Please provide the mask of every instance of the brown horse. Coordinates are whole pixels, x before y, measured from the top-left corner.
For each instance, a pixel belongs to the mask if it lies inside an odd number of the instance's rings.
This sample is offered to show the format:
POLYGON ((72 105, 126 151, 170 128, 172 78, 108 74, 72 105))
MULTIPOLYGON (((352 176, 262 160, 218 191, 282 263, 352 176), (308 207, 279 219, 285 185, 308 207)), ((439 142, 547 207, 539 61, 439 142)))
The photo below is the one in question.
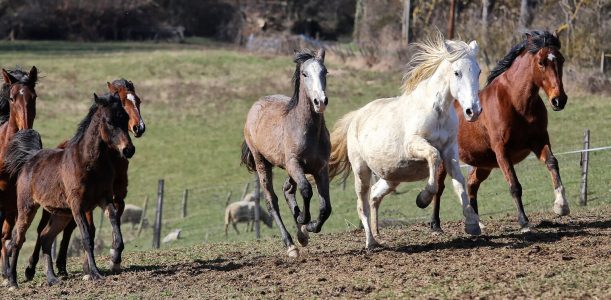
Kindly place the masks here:
MULTIPOLYGON (((132 131, 137 138, 142 136, 145 131, 145 124, 140 112, 140 106, 141 102, 140 97, 136 94, 134 83, 125 79, 118 79, 111 83, 107 82, 107 86, 110 93, 118 95, 124 108, 129 116, 128 129, 132 131)), ((114 196, 113 201, 117 211, 116 216, 119 230, 125 204, 124 200, 127 195, 129 161, 120 155, 114 155, 113 160, 115 168, 114 196)), ((67 253, 72 234, 77 225, 73 220, 64 228, 62 240, 57 256, 56 263, 59 275, 68 276, 66 265, 67 253)), ((121 232, 113 232, 113 242, 111 252, 111 263, 110 267, 113 272, 120 272, 121 256, 124 246, 121 232)), ((38 238, 33 252, 25 271, 26 280, 30 280, 34 277, 37 263, 39 259, 39 255, 41 244, 40 238, 38 238)), ((37 228, 38 236, 40 234, 51 218, 51 214, 43 210, 43 215, 37 228)), ((95 233, 92 212, 86 212, 86 218, 95 233)), ((87 273, 88 262, 85 256, 83 263, 85 273, 87 273)), ((67 141, 58 146, 60 148, 65 148, 67 141)))
POLYGON ((2 69, 3 82, 0 94, 0 198, 0 223, 3 224, 2 237, 2 275, 6 276, 8 265, 8 259, 6 245, 6 241, 11 239, 12 228, 16 218, 16 196, 14 182, 9 175, 4 169, 4 158, 9 142, 18 130, 20 130, 32 128, 36 113, 36 94, 35 87, 37 80, 37 67, 32 67, 29 73, 19 70, 13 70, 7 71, 2 69))
POLYGON ((258 100, 251 108, 248 114, 244 130, 245 141, 242 146, 242 162, 251 171, 257 171, 269 211, 279 229, 289 256, 296 257, 299 253, 284 225, 279 213, 278 200, 273 190, 272 177, 272 167, 277 166, 287 170, 288 176, 284 184, 284 193, 298 228, 297 234, 300 245, 305 246, 308 242, 308 232, 319 232, 331 213, 328 166, 331 145, 323 114, 328 103, 326 92, 326 69, 324 65, 325 52, 322 48, 315 54, 309 51, 296 52, 294 59, 296 66, 293 78, 294 90, 292 98, 280 95, 266 96, 258 100), (310 222, 310 200, 313 194, 311 185, 304 174, 309 174, 314 177, 320 198, 320 214, 316 221, 310 222), (295 196, 298 187, 304 202, 304 212, 300 211, 295 196))
MULTIPOLYGON (((489 175, 494 168, 500 168, 508 184, 518 212, 518 221, 523 231, 528 231, 529 221, 525 214, 522 202, 522 189, 515 172, 513 165, 523 160, 532 152, 546 165, 551 177, 555 193, 554 212, 561 216, 569 214, 569 207, 559 173, 558 162, 552 153, 547 127, 548 119, 545 105, 539 94, 540 88, 545 92, 554 111, 561 111, 567 103, 567 96, 563 90, 562 73, 564 58, 560 52, 561 44, 557 37, 548 32, 533 31, 528 33, 523 41, 513 47, 492 71, 487 80, 487 85, 480 93, 480 100, 484 111, 476 122, 467 122, 461 114, 457 113, 459 119, 458 142, 460 160, 473 167, 469 173, 467 193, 471 204, 477 213, 477 193, 480 185, 489 175)), ((432 230, 440 230, 439 208, 444 186, 441 185, 434 200, 434 209, 431 225, 432 230)), ((446 172, 443 166, 438 170, 438 183, 443 184, 446 172)))
POLYGON ((47 281, 50 286, 59 282, 54 273, 51 255, 51 246, 57 234, 74 218, 80 230, 84 249, 87 255, 89 275, 94 280, 102 278, 95 263, 93 252, 92 228, 86 220, 86 213, 99 206, 108 211, 113 230, 117 230, 116 211, 112 203, 115 170, 112 157, 116 151, 127 158, 133 156, 135 149, 128 134, 128 121, 129 117, 122 106, 119 97, 109 94, 99 97, 94 94, 94 102, 87 116, 80 124, 76 134, 67 144, 65 148, 49 149, 41 150, 40 136, 33 130, 19 131, 9 145, 6 157, 6 170, 17 179, 17 204, 18 214, 13 237, 10 244, 11 261, 8 279, 11 287, 17 287, 16 266, 20 250, 25 240, 25 234, 40 206, 55 216, 61 216, 48 223, 40 235, 43 253, 46 257, 47 265, 47 281))

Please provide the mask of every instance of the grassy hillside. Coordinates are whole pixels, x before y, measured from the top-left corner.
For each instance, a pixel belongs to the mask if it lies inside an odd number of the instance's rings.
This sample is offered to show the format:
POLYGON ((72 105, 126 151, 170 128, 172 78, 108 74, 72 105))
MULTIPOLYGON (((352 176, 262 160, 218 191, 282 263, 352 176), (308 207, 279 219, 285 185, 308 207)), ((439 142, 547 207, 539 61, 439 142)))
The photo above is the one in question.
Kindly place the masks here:
MULTIPOLYGON (((164 235, 174 228, 182 228, 182 238, 168 247, 224 240, 223 215, 227 194, 232 193, 232 201, 237 200, 246 182, 253 178, 239 163, 243 124, 248 108, 259 96, 276 93, 291 94, 290 77, 294 68, 290 57, 267 57, 226 49, 205 41, 200 45, 182 46, 133 43, 82 44, 59 42, 34 42, 0 43, 0 61, 6 69, 20 64, 24 69, 36 64, 42 76, 37 91, 39 95, 35 128, 41 132, 45 146, 50 147, 71 136, 90 105, 93 92, 104 92, 106 82, 121 77, 132 80, 143 102, 142 111, 147 127, 146 135, 134 141, 137 149, 130 165, 130 184, 127 202, 142 206, 144 198, 149 195, 149 208, 153 207, 158 179, 165 178, 164 235), (180 219, 180 204, 183 190, 189 188, 188 218, 180 219)), ((584 128, 591 128, 593 147, 611 145, 611 99, 597 96, 573 96, 572 91, 567 91, 569 98, 567 108, 561 112, 550 112, 550 131, 555 152, 559 153, 580 148, 584 128)), ((326 117, 329 128, 342 115, 374 99, 398 94, 402 74, 354 70, 330 57, 328 64, 328 93, 330 101, 326 117)), ((551 183, 545 167, 533 159, 529 159, 516 168, 524 189, 524 199, 527 212, 551 209, 553 198, 551 183)), ((420 210, 414 204, 415 196, 424 183, 402 184, 398 194, 388 196, 381 208, 381 217, 407 219, 416 222, 425 222, 431 210, 420 210)), ((498 215, 515 215, 513 203, 501 174, 497 170, 480 189, 480 210, 484 219, 498 215)), ((341 231, 359 226, 354 193, 351 179, 344 191, 336 182, 332 186, 331 196, 334 211, 324 231, 341 231)), ((608 205, 611 201, 611 151, 591 153, 590 205, 608 205)), ((573 209, 577 209, 579 186, 579 154, 558 155, 562 174, 573 209)), ((151 242, 151 229, 145 230, 139 238, 126 225, 127 251, 149 249, 151 242)), ((452 191, 446 189, 441 220, 457 220, 463 215, 452 191)), ((278 195, 285 175, 282 170, 276 170, 275 182, 278 195)), ((230 233, 229 240, 251 240, 252 235, 230 233)), ((287 224, 293 224, 282 200, 281 206, 287 224)), ((277 234, 277 229, 264 228, 263 235, 267 237, 277 234)), ((109 234, 108 221, 103 221, 102 234, 109 234)), ((152 223, 155 209, 148 209, 148 219, 152 223)))

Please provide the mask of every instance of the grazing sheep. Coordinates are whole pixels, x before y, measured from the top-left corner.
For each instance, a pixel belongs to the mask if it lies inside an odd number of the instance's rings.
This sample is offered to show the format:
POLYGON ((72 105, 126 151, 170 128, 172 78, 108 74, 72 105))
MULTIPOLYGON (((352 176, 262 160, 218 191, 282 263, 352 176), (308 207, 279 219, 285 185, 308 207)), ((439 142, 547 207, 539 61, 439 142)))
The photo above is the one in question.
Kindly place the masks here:
MULTIPOLYGON (((121 217, 121 224, 131 223, 133 230, 135 225, 139 224, 142 217, 143 211, 143 209, 135 205, 130 204, 126 204, 125 207, 123 214, 121 217)), ((144 227, 147 227, 148 224, 145 219, 145 221, 143 224, 144 227)))
MULTIPOLYGON (((238 201, 228 205, 225 212, 225 237, 228 233, 228 228, 230 223, 238 234, 240 233, 237 228, 236 223, 243 222, 247 222, 247 229, 253 230, 254 225, 255 201, 238 201)), ((264 210, 260 208, 260 220, 267 225, 270 229, 272 226, 272 218, 264 210)))

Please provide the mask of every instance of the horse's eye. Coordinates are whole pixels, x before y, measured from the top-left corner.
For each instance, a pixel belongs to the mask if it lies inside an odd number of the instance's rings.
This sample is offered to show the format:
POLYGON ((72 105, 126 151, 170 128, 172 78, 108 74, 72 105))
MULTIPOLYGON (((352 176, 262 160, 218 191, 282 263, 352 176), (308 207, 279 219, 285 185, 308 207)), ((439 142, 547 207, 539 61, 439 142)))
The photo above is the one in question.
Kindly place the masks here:
POLYGON ((455 71, 454 74, 456 77, 460 77, 460 73, 457 71, 455 71))
POLYGON ((538 62, 539 66, 543 67, 545 64, 545 60, 541 60, 538 62))
POLYGON ((302 72, 302 76, 305 77, 307 77, 307 74, 304 72, 302 72))

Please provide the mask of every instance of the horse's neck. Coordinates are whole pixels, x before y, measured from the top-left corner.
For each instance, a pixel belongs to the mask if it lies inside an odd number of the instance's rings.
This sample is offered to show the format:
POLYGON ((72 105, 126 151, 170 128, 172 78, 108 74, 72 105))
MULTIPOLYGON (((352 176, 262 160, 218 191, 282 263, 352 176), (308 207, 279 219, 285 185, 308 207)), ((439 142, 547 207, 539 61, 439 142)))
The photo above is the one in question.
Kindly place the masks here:
POLYGON ((101 138, 97 122, 98 121, 92 120, 92 122, 88 127, 84 135, 81 140, 77 144, 78 150, 78 154, 80 157, 82 162, 89 167, 92 167, 98 164, 106 157, 108 157, 108 150, 106 145, 101 138))
POLYGON ((510 102, 516 111, 527 114, 532 106, 532 101, 540 99, 538 96, 539 92, 539 88, 534 81, 532 71, 531 63, 525 56, 525 55, 518 57, 507 71, 501 74, 502 80, 494 82, 497 84, 501 84, 506 91, 509 97, 499 97, 500 102, 504 100, 510 102))
POLYGON ((18 128, 15 117, 11 115, 8 120, 8 121, 1 125, 0 126, 0 141, 2 141, 3 145, 7 146, 14 135, 15 135, 18 130, 18 128))

